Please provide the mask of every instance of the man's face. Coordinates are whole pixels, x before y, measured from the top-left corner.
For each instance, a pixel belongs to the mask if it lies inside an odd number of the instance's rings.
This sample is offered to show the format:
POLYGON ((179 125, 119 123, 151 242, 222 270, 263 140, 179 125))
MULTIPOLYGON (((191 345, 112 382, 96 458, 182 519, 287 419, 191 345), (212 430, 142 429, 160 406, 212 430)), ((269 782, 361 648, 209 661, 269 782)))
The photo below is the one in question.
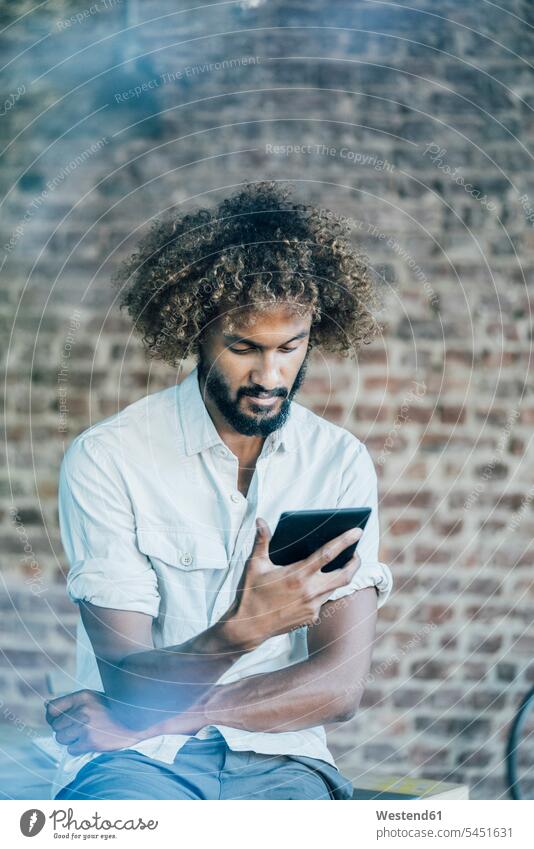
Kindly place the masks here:
POLYGON ((282 426, 289 413, 291 401, 304 379, 308 356, 308 346, 311 318, 296 315, 282 305, 258 313, 231 311, 234 325, 230 332, 224 328, 224 315, 219 317, 212 325, 199 349, 198 371, 203 384, 203 389, 215 404, 226 421, 241 435, 265 437, 282 426))

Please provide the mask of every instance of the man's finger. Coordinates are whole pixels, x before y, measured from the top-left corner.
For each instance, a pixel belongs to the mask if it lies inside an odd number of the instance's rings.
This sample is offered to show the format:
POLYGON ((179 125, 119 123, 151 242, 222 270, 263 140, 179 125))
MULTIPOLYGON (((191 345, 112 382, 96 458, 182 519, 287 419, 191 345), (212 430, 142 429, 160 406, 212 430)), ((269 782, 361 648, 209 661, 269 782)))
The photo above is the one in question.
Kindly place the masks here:
POLYGON ((325 587, 327 591, 336 589, 339 587, 347 586, 351 581, 361 564, 361 560, 356 552, 353 556, 343 568, 327 573, 323 573, 323 575, 327 580, 325 583, 325 587))
POLYGON ((48 724, 55 730, 62 725, 72 724, 75 720, 76 721, 74 717, 78 709, 74 708, 71 710, 63 713, 57 716, 50 717, 47 713, 46 717, 48 724))
POLYGON ((311 578, 316 598, 321 596, 330 594, 339 587, 347 586, 351 581, 361 564, 359 556, 356 552, 350 559, 344 567, 326 573, 318 572, 311 578))
POLYGON ((45 716, 46 716, 46 720, 53 728, 58 721, 64 717, 70 717, 72 713, 77 710, 77 706, 73 706, 66 711, 52 713, 47 709, 45 716))
POLYGON ((82 689, 47 701, 45 704, 46 709, 52 715, 60 713, 70 709, 73 706, 79 706, 88 702, 94 695, 93 691, 82 689))
POLYGON ((72 725, 65 728, 60 729, 57 731, 55 731, 55 738, 57 743, 64 745, 73 743, 78 740, 82 732, 79 726, 72 726, 72 725))
POLYGON ((51 700, 46 703, 46 711, 51 717, 58 716, 65 711, 70 709, 74 705, 76 693, 73 693, 51 700))
POLYGON ((310 574, 318 571, 332 561, 344 550, 360 539, 363 531, 359 528, 353 528, 320 547, 317 551, 305 558, 301 563, 310 574))
POLYGON ((330 582, 330 586, 326 585, 321 593, 317 598, 321 606, 331 599, 330 597, 337 588, 349 587, 353 578, 361 564, 360 558, 355 554, 344 568, 327 573, 323 576, 335 580, 330 582))
POLYGON ((57 731, 68 727, 73 726, 79 729, 82 724, 85 724, 85 720, 81 718, 77 709, 73 709, 73 710, 54 718, 51 723, 54 731, 57 731))

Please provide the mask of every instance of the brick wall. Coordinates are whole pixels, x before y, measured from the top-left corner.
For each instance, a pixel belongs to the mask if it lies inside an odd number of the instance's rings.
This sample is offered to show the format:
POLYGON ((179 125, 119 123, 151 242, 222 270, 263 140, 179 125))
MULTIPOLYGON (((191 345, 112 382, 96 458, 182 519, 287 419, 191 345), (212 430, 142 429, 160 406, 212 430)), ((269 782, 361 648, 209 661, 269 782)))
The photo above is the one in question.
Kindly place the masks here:
POLYGON ((75 609, 64 596, 65 561, 58 534, 56 495, 58 465, 75 434, 134 400, 177 380, 173 371, 148 362, 113 303, 109 274, 151 218, 164 209, 212 204, 244 178, 293 179, 300 197, 351 217, 355 240, 368 252, 382 297, 385 333, 354 363, 316 360, 301 401, 357 434, 370 447, 380 476, 382 559, 392 564, 396 592, 380 615, 380 637, 363 708, 356 719, 329 735, 340 765, 349 775, 368 767, 471 782, 475 797, 494 798, 504 793, 502 759, 506 729, 522 695, 534 681, 532 431, 534 404, 529 371, 532 337, 530 298, 534 281, 534 179, 530 149, 533 140, 532 5, 516 0, 505 9, 481 2, 382 4, 353 0, 238 3, 183 12, 201 3, 50 2, 18 20, 31 6, 20 0, 0 8, 8 66, 0 126, 5 151, 0 164, 3 203, 1 312, 6 380, 6 465, 1 477, 0 533, 4 587, 0 625, 1 722, 40 722, 46 671, 72 671, 75 609))

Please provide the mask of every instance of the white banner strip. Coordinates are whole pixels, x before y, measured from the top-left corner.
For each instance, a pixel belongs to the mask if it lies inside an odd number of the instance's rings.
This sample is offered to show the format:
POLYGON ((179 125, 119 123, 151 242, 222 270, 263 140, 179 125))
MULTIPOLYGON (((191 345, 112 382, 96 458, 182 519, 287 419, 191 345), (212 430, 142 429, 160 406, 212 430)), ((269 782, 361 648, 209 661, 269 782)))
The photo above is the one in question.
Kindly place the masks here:
POLYGON ((498 846, 522 849, 534 845, 531 822, 534 811, 534 801, 389 801, 385 802, 357 801, 339 803, 334 807, 315 801, 290 801, 271 802, 271 809, 258 801, 206 802, 150 801, 85 801, 66 803, 53 801, 3 801, 3 845, 7 847, 28 846, 28 840, 35 836, 35 847, 57 846, 68 840, 83 844, 102 845, 103 840, 109 845, 156 847, 165 844, 179 849, 183 846, 228 847, 235 849, 277 849, 288 846, 327 849, 339 847, 366 849, 371 846, 419 848, 448 846, 461 847, 498 846))

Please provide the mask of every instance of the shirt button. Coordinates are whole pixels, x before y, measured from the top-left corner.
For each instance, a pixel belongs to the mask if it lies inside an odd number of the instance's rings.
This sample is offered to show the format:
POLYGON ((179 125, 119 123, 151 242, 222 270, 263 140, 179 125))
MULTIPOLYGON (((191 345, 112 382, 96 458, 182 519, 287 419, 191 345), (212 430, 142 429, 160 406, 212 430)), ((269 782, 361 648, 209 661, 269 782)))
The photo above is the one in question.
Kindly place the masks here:
POLYGON ((230 497, 233 502, 236 503, 240 502, 241 498, 241 496, 237 493, 232 493, 230 497))
POLYGON ((193 557, 192 556, 189 552, 185 552, 181 557, 181 561, 182 565, 187 566, 191 565, 193 561, 193 557))
POLYGON ((220 445, 217 449, 217 455, 221 457, 227 457, 228 455, 228 450, 225 448, 221 446, 220 445))

